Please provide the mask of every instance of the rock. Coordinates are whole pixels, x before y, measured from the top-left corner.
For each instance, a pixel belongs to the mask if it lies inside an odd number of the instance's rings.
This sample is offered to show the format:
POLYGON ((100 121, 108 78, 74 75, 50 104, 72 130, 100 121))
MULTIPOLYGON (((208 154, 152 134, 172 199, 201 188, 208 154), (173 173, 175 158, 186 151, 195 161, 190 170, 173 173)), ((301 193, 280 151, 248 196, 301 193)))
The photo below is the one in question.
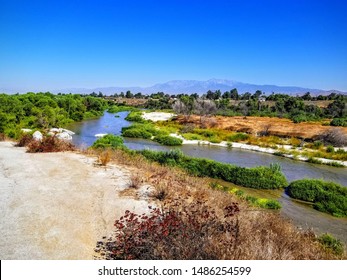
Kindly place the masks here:
POLYGON ((56 136, 58 139, 65 140, 72 140, 72 136, 66 132, 60 132, 62 133, 57 133, 56 136))
POLYGON ((33 139, 37 141, 42 141, 43 137, 42 133, 39 131, 35 131, 33 134, 33 139))
POLYGON ((63 128, 61 128, 62 132, 64 132, 72 136, 72 135, 76 134, 74 132, 63 128))
POLYGON ((100 138, 101 138, 107 135, 108 134, 104 134, 100 133, 101 134, 95 134, 95 137, 100 138))
POLYGON ((70 135, 74 135, 75 133, 69 130, 62 128, 51 128, 49 132, 51 135, 54 134, 59 133, 63 133, 63 132, 68 134, 70 135))

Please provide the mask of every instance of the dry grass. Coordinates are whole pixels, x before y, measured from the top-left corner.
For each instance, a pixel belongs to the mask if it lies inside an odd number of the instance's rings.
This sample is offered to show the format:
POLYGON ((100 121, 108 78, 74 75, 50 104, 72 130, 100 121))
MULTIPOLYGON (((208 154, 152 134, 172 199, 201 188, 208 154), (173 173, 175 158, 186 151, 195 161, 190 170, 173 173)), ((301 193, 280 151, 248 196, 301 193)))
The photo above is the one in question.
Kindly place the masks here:
POLYGON ((5 141, 6 139, 6 137, 4 133, 0 133, 0 141, 5 141))
POLYGON ((99 162, 101 166, 105 166, 110 162, 111 158, 111 154, 112 154, 110 150, 108 149, 106 150, 101 152, 98 157, 98 162, 99 162))
MULTIPOLYGON (((230 234, 227 230, 218 232, 215 228, 210 228, 202 235, 192 229, 193 241, 188 242, 173 229, 170 243, 166 237, 162 239, 158 237, 158 233, 153 233, 155 237, 156 251, 149 256, 147 250, 142 257, 160 259, 170 258, 181 259, 188 258, 238 259, 277 259, 281 260, 298 259, 345 259, 346 255, 339 256, 335 255, 329 250, 324 248, 318 241, 313 232, 300 230, 291 223, 280 216, 279 212, 275 211, 253 208, 243 201, 234 196, 218 190, 210 189, 210 179, 189 176, 184 172, 176 168, 168 168, 155 163, 151 163, 137 155, 130 155, 122 151, 115 150, 112 157, 117 164, 126 166, 137 171, 137 177, 141 177, 146 184, 152 185, 155 189, 151 196, 159 208, 177 213, 186 213, 184 217, 174 216, 176 222, 183 223, 182 228, 190 228, 189 219, 190 212, 193 217, 195 212, 200 218, 204 209, 214 216, 213 222, 208 219, 206 226, 216 227, 224 227, 228 225, 233 233, 231 239, 230 234), (226 221, 224 212, 226 208, 234 203, 238 204, 239 212, 226 221), (176 252, 167 252, 167 248, 177 248, 176 252), (195 251, 195 257, 189 253, 190 249, 195 251), (196 251, 200 248, 205 251, 196 251), (201 236, 195 239, 196 235, 201 236)), ((152 236, 147 242, 153 242, 152 236)), ((138 254, 136 258, 141 258, 138 254)))
POLYGON ((32 136, 28 134, 23 134, 20 138, 16 145, 16 146, 21 147, 27 147, 27 152, 30 153, 44 153, 55 152, 72 151, 76 150, 75 146, 70 142, 59 139, 54 136, 44 136, 42 140, 43 141, 38 141, 32 138, 32 136))
MULTIPOLYGON (((267 132, 270 135, 289 138, 294 137, 304 139, 313 139, 330 129, 330 126, 324 126, 319 122, 294 123, 288 119, 283 119, 275 117, 248 117, 246 118, 238 116, 234 117, 226 117, 218 116, 213 119, 218 123, 214 128, 231 131, 243 132, 255 135, 259 135, 264 129, 264 127, 268 127, 267 132)), ((189 122, 198 126, 200 122, 200 117, 195 115, 190 117, 189 122)), ((177 120, 180 124, 186 124, 187 122, 180 115, 177 120)), ((341 128, 343 133, 347 135, 347 128, 341 128)))
POLYGON ((138 173, 134 174, 133 173, 130 177, 129 181, 127 185, 128 188, 135 189, 139 189, 141 185, 143 182, 141 175, 138 173))

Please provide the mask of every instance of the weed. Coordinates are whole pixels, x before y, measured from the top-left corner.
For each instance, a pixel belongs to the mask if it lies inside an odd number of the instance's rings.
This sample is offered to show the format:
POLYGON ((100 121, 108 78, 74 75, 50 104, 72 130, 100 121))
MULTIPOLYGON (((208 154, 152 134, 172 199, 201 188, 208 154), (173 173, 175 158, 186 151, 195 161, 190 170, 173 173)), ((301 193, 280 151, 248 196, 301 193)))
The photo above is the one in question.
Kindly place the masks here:
POLYGON ((102 166, 105 166, 110 162, 111 158, 111 152, 108 148, 107 150, 100 152, 102 153, 98 156, 98 160, 102 166))
POLYGON ((59 139, 54 136, 44 136, 42 140, 43 141, 39 141, 33 140, 28 143, 27 144, 27 152, 30 153, 41 153, 54 152, 71 151, 75 150, 75 146, 70 142, 59 139))
POLYGON ((344 251, 344 247, 343 243, 339 240, 335 238, 331 235, 326 233, 327 234, 322 234, 318 239, 318 240, 323 246, 329 250, 331 250, 334 254, 338 255, 342 255, 344 251))
POLYGON ((135 173, 137 174, 132 174, 130 177, 130 178, 129 182, 127 186, 128 188, 139 189, 141 185, 142 182, 142 178, 139 173, 135 173))

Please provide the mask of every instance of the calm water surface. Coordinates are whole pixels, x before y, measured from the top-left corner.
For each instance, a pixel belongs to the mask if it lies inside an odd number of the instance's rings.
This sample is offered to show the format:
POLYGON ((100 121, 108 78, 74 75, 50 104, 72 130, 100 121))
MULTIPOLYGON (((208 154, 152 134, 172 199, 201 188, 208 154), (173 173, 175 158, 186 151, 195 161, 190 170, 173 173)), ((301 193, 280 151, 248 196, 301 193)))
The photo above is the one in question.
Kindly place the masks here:
MULTIPOLYGON (((239 166, 250 167, 265 165, 276 162, 280 164, 283 172, 289 181, 305 178, 319 178, 336 182, 341 184, 347 187, 347 172, 346 168, 339 168, 296 161, 284 158, 258 152, 254 152, 235 148, 229 149, 222 147, 204 145, 200 146, 196 145, 183 145, 180 149, 186 154, 190 156, 208 158, 218 161, 234 164, 239 166)), ((293 220, 296 225, 305 228, 312 228, 318 233, 330 232, 347 243, 347 219, 343 218, 335 218, 327 214, 322 213, 315 210, 307 204, 298 202, 290 198, 281 191, 275 191, 253 190, 248 188, 244 188, 245 192, 259 197, 278 198, 282 205, 281 214, 293 220)), ((124 119, 129 112, 122 112, 115 114, 105 112, 104 116, 96 119, 71 124, 68 128, 76 133, 73 137, 73 141, 77 146, 84 147, 90 146, 97 139, 94 134, 105 133, 111 133, 117 135, 121 135, 121 128, 132 124, 124 119), (119 115, 116 119, 115 115, 119 115)), ((169 150, 173 147, 167 147, 151 141, 141 139, 125 138, 124 141, 126 146, 131 149, 140 150, 147 148, 155 150, 169 150)), ((223 184, 229 184, 224 181, 223 184)))

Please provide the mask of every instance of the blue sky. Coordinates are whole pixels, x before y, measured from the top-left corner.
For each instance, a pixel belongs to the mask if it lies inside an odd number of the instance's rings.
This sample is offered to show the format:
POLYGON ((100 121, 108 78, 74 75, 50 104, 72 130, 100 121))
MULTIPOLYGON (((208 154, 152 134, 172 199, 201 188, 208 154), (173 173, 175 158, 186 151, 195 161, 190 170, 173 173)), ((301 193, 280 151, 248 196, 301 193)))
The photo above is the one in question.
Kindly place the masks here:
POLYGON ((248 83, 263 84, 290 85, 326 89, 347 90, 347 0, 287 1, 272 0, 254 1, 190 0, 162 1, 124 1, 98 0, 40 1, 0 0, 0 88, 35 90, 49 90, 73 87, 134 86, 145 86, 176 79, 206 80, 212 78, 230 79, 248 83))

